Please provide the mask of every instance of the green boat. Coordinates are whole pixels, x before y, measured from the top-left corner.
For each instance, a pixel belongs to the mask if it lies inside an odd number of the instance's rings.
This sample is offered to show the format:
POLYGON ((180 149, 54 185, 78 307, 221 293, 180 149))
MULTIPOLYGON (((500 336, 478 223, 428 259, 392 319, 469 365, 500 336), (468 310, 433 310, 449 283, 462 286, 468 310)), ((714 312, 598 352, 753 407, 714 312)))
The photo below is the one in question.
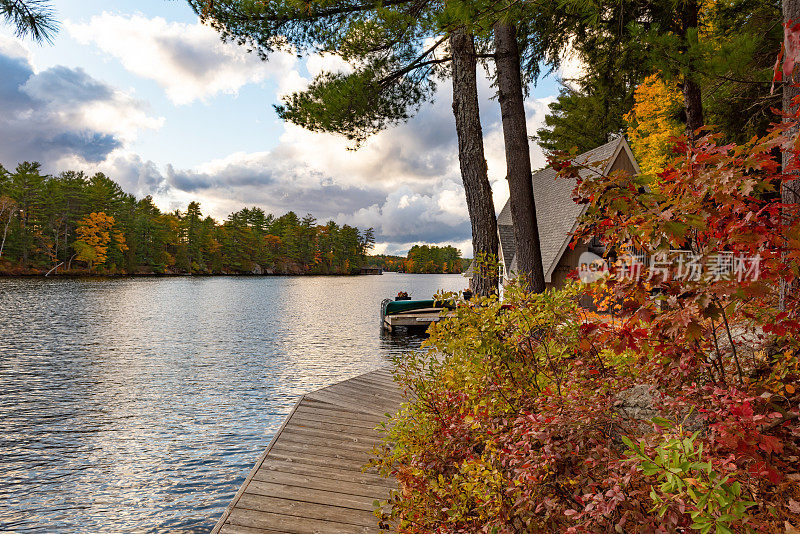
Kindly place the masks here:
POLYGON ((408 327, 425 327, 429 326, 431 322, 436 322, 441 312, 446 309, 454 309, 456 305, 452 302, 445 302, 432 299, 418 300, 403 299, 399 300, 385 299, 381 305, 381 323, 385 329, 391 330, 392 324, 408 327), (396 316, 398 320, 386 318, 396 316), (404 320, 408 317, 408 321, 404 320))
POLYGON ((428 300, 391 300, 387 299, 383 311, 383 315, 389 315, 423 309, 438 308, 442 306, 436 306, 436 301, 432 299, 428 300))

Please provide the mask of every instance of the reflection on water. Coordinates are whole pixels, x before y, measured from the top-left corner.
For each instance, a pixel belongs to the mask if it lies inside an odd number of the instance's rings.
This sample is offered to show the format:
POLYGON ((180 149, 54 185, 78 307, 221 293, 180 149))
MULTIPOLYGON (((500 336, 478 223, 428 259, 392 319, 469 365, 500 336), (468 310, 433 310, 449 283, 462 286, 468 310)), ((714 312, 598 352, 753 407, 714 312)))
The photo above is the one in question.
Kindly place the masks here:
POLYGON ((429 298, 437 289, 458 290, 466 284, 460 275, 387 275, 358 277, 184 278, 105 280, 0 280, 0 532, 208 532, 299 395, 367 371, 384 363, 388 355, 419 347, 419 336, 379 334, 379 302, 403 289, 418 298, 429 298))

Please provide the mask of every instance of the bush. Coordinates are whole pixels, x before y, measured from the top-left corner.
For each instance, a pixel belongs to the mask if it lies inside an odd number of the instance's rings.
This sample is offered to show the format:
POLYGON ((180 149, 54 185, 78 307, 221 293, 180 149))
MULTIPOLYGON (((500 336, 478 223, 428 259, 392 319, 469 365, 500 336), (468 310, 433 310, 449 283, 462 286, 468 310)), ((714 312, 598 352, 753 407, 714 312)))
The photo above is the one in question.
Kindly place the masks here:
MULTIPOLYGON (((376 462, 400 483, 382 522, 401 533, 454 532, 782 532, 786 521, 797 524, 800 441, 797 382, 800 377, 799 281, 800 223, 797 205, 780 204, 776 194, 782 182, 797 175, 780 173, 778 149, 795 150, 784 134, 789 123, 777 126, 769 135, 741 146, 719 144, 716 136, 708 134, 692 148, 678 141, 675 161, 660 175, 658 188, 648 188, 644 178, 615 174, 577 182, 576 200, 590 204, 578 236, 598 236, 619 255, 629 246, 657 257, 673 248, 687 251, 708 269, 722 251, 732 258, 759 258, 758 276, 736 271, 684 280, 670 267, 651 265, 636 276, 622 258, 607 277, 585 286, 574 283, 561 290, 531 295, 516 285, 508 289, 503 304, 492 297, 459 307, 454 316, 435 325, 423 352, 397 359, 397 377, 414 398, 397 416, 376 462), (647 408, 634 417, 625 409, 632 392, 651 391, 647 408), (576 304, 585 291, 614 315, 588 314, 576 304)), ((557 164, 563 175, 576 177, 580 167, 567 159, 557 164)), ((798 172, 797 156, 785 172, 798 172)))

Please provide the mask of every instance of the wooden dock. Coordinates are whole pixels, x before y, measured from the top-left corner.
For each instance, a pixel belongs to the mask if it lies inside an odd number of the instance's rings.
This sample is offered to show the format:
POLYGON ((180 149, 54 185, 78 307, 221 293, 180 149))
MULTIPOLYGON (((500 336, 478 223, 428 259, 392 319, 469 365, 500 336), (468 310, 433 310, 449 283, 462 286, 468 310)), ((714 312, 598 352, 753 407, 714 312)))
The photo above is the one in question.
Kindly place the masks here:
POLYGON ((404 399, 389 370, 382 368, 304 395, 297 403, 220 518, 211 534, 277 534, 282 533, 305 534, 316 533, 325 534, 378 533, 377 520, 373 513, 375 500, 386 500, 395 484, 373 472, 362 472, 371 455, 372 447, 380 442, 381 436, 377 428, 389 413, 395 413, 404 399))
POLYGON ((389 332, 393 332, 399 327, 404 327, 408 329, 426 329, 433 323, 439 322, 443 318, 454 315, 451 313, 443 314, 443 308, 426 308, 384 316, 382 327, 389 332))
POLYGON ((397 327, 404 327, 414 329, 422 328, 426 329, 433 323, 441 320, 442 308, 427 308, 383 316, 383 328, 392 333, 397 327))

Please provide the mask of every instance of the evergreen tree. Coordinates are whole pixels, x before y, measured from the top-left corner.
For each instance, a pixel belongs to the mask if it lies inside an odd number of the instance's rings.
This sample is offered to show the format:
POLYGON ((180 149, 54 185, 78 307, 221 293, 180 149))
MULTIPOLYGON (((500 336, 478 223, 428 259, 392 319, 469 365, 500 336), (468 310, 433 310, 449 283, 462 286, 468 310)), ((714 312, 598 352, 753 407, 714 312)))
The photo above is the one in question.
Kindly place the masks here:
POLYGON ((728 2, 659 1, 627 0, 622 2, 590 4, 578 0, 559 4, 572 24, 568 33, 572 49, 584 67, 584 74, 563 89, 546 120, 546 126, 537 132, 540 145, 546 149, 568 150, 576 146, 579 151, 591 149, 605 142, 610 134, 624 133, 626 126, 623 116, 634 107, 634 90, 648 76, 660 72, 666 85, 681 91, 683 108, 680 119, 688 134, 697 125, 705 123, 716 125, 733 141, 741 141, 765 132, 771 118, 770 108, 775 106, 780 97, 769 93, 772 66, 782 38, 780 29, 775 23, 780 17, 780 4, 775 0, 732 0, 728 2))
POLYGON ((22 163, 11 173, 0 166, 0 255, 2 272, 24 271, 61 272, 82 266, 124 273, 249 273, 267 270, 299 274, 312 272, 345 274, 357 271, 367 260, 365 255, 374 242, 374 232, 371 228, 363 232, 353 227, 332 222, 320 226, 310 213, 301 219, 291 212, 277 218, 257 207, 245 208, 232 214, 220 225, 212 217, 204 217, 199 203, 191 201, 185 212, 162 213, 149 196, 139 200, 125 193, 118 184, 105 175, 97 174, 89 178, 82 172, 67 171, 54 176, 43 175, 39 163, 22 163))

